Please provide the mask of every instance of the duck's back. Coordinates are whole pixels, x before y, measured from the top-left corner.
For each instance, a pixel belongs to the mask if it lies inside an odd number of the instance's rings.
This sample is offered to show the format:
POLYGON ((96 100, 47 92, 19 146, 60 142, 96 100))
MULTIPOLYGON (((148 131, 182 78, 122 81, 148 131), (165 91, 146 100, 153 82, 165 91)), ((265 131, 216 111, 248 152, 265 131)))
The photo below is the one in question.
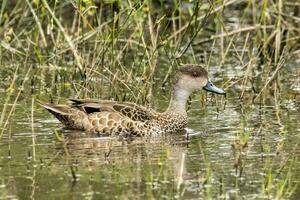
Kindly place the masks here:
POLYGON ((187 123, 187 118, 186 113, 158 113, 150 109, 131 103, 124 102, 124 103, 113 101, 103 101, 89 99, 85 100, 72 100, 72 105, 59 105, 39 103, 64 124, 66 126, 71 129, 76 129, 85 131, 92 134, 107 135, 132 135, 136 136, 155 135, 166 133, 173 133, 184 129, 187 123))

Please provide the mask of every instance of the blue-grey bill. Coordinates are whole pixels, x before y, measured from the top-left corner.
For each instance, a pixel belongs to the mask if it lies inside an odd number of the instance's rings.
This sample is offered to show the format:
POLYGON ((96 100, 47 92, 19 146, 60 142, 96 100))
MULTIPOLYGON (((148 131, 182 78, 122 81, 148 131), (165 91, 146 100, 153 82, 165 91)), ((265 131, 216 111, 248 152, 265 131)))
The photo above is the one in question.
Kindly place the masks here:
POLYGON ((222 94, 225 95, 225 94, 224 90, 221 89, 217 87, 212 83, 209 81, 208 82, 203 88, 204 90, 218 94, 222 94))

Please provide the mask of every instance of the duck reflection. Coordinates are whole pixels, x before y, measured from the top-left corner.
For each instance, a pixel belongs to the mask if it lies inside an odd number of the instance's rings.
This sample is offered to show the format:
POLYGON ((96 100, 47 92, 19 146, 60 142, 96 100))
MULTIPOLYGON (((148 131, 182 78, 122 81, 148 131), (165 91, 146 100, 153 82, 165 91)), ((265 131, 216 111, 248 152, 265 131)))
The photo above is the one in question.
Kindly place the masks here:
POLYGON ((150 155, 152 161, 159 160, 162 152, 166 152, 168 156, 167 157, 172 160, 176 160, 177 157, 181 157, 182 152, 184 152, 189 142, 186 131, 184 130, 178 133, 174 134, 161 135, 156 137, 130 137, 126 138, 116 137, 91 137, 83 132, 71 130, 65 131, 63 135, 56 144, 56 148, 61 150, 68 160, 81 165, 86 165, 93 166, 101 164, 117 163, 121 163, 125 161, 139 162, 136 160, 146 159, 150 155))

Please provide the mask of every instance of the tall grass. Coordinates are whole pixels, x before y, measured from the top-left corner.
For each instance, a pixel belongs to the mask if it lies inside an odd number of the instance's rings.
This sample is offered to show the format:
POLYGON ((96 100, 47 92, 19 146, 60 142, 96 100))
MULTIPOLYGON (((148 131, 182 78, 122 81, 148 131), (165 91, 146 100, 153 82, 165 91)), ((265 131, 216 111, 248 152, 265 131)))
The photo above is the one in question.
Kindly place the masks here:
MULTIPOLYGON (((225 68, 233 63, 231 59, 235 56, 234 64, 247 68, 241 76, 236 78, 242 80, 244 86, 249 85, 253 71, 259 69, 258 63, 264 63, 263 73, 260 78, 261 83, 253 94, 257 100, 267 87, 273 83, 285 62, 293 52, 299 50, 299 46, 295 39, 300 32, 296 27, 298 20, 297 13, 293 13, 293 8, 299 6, 293 1, 279 1, 273 2, 265 1, 207 1, 190 3, 186 1, 145 1, 141 2, 129 1, 121 1, 103 2, 83 0, 79 1, 59 1, 49 2, 45 0, 29 1, 10 1, 4 0, 1 6, 0 18, 1 52, 0 60, 3 70, 13 69, 15 63, 28 63, 20 69, 18 73, 22 73, 33 64, 33 71, 29 77, 35 86, 34 92, 44 93, 49 87, 52 92, 57 87, 57 81, 71 87, 67 88, 77 96, 97 96, 101 91, 98 85, 111 84, 110 96, 120 100, 151 101, 154 79, 159 74, 165 73, 163 80, 168 81, 169 76, 180 63, 204 63, 208 65, 221 65, 225 68), (199 53, 213 56, 213 59, 199 58, 199 53), (228 23, 232 17, 237 20, 235 24, 228 23), (220 54, 210 47, 212 43, 214 48, 220 49, 220 54), (53 70, 53 81, 47 74, 53 70), (241 11, 237 14, 232 16, 231 11, 241 11)), ((231 80, 225 83, 232 88, 231 80)))

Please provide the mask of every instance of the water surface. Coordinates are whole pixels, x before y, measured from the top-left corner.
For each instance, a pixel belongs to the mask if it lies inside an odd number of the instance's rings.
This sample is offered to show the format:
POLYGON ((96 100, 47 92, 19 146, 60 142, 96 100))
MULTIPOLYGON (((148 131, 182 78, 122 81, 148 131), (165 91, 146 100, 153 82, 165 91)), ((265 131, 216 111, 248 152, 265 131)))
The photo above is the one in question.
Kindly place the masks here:
MULTIPOLYGON (((121 140, 117 138, 87 138, 82 133, 64 130, 57 120, 36 104, 34 104, 33 125, 31 115, 31 99, 21 101, 0 142, 0 190, 1 198, 10 199, 21 199, 25 197, 35 199, 54 199, 58 198, 69 199, 110 199, 115 198, 120 199, 161 198, 171 199, 175 198, 204 199, 211 198, 242 199, 260 199, 275 198, 282 183, 286 182, 283 191, 288 191, 299 182, 299 113, 299 108, 291 101, 281 105, 275 105, 271 102, 263 104, 244 105, 241 99, 236 97, 234 91, 230 91, 226 98, 218 96, 198 94, 193 96, 193 100, 188 111, 189 119, 187 134, 183 135, 176 134, 153 138, 138 138, 130 140, 121 140), (239 145, 238 140, 247 134, 251 135, 245 146, 239 145), (54 132, 64 133, 63 141, 59 141, 54 132)), ((155 102, 161 111, 166 107, 167 102, 164 100, 155 102)), ((300 192, 297 187, 291 198, 296 199, 300 197, 300 192)))

